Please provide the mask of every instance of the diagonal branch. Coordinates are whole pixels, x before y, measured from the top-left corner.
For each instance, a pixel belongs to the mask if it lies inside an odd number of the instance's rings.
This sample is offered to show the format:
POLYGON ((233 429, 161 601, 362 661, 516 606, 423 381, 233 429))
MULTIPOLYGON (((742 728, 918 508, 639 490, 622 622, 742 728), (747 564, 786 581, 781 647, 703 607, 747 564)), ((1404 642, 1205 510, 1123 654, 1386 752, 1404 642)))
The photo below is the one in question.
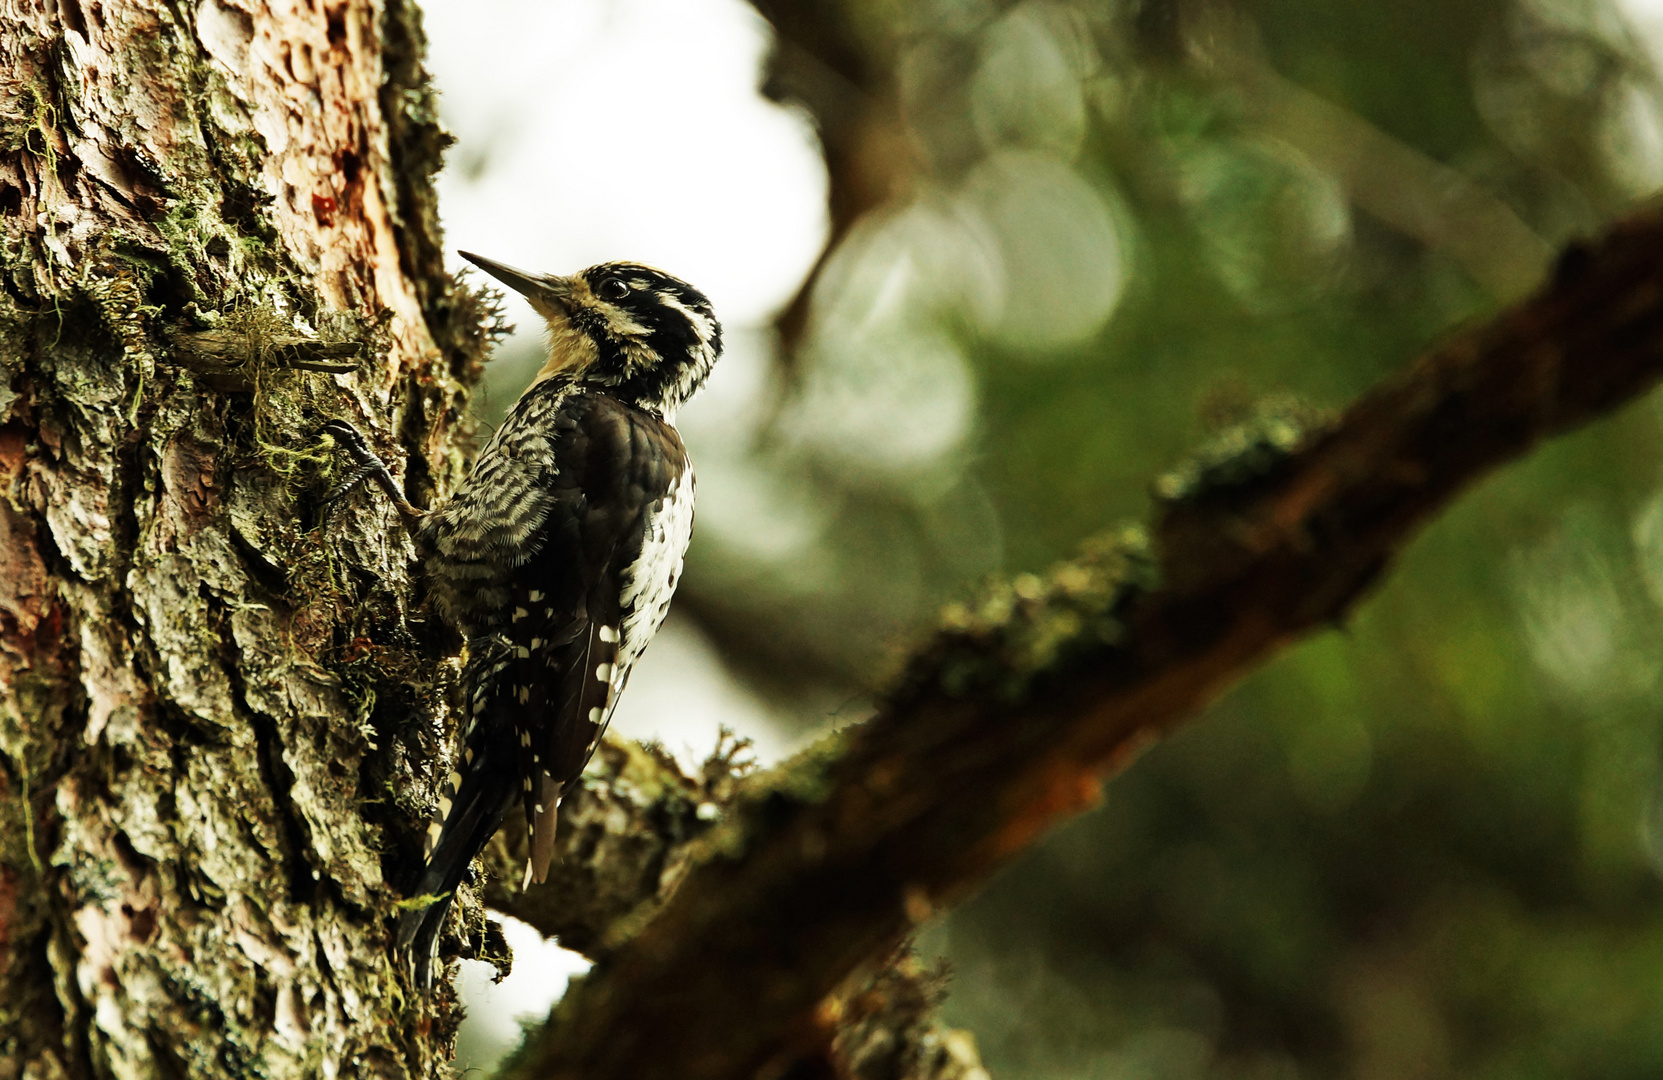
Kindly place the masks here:
POLYGON ((1427 520, 1486 472, 1644 392, 1663 374, 1663 215, 1654 207, 1561 258, 1556 280, 1531 300, 1437 348, 1318 430, 1302 428, 1298 414, 1268 415, 1158 485, 1164 505, 1150 542, 1129 530, 1041 577, 1027 575, 952 613, 875 718, 789 765, 740 801, 663 909, 571 992, 505 1075, 586 1080, 784 1076, 801 1055, 818 1053, 838 1020, 828 997, 864 965, 879 962, 920 922, 967 895, 1052 824, 1093 804, 1102 780, 1150 740, 1193 713, 1281 646, 1341 618, 1427 520))

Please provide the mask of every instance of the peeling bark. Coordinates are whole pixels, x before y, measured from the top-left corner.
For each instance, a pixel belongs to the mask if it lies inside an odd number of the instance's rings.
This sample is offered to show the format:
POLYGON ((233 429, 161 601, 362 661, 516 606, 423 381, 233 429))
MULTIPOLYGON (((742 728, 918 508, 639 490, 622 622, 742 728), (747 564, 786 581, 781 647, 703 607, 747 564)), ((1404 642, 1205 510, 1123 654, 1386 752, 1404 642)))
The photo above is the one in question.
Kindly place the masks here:
POLYGON ((791 301, 776 319, 784 361, 790 364, 807 328, 813 289, 829 257, 863 215, 899 200, 925 170, 902 115, 896 67, 899 45, 880 32, 879 21, 861 16, 852 6, 826 0, 752 0, 752 5, 776 33, 761 92, 772 100, 800 105, 814 118, 827 167, 829 234, 818 259, 791 301))

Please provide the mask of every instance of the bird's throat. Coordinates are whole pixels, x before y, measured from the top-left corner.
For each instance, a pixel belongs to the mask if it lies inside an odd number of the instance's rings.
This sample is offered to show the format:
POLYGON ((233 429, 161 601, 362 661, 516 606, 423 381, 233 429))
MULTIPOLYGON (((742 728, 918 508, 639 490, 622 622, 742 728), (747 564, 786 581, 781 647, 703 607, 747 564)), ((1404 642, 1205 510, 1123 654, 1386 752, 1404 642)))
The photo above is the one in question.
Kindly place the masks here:
POLYGON ((599 350, 591 338, 577 329, 566 314, 560 311, 545 312, 549 350, 547 360, 537 373, 535 383, 558 374, 580 375, 596 363, 599 350))

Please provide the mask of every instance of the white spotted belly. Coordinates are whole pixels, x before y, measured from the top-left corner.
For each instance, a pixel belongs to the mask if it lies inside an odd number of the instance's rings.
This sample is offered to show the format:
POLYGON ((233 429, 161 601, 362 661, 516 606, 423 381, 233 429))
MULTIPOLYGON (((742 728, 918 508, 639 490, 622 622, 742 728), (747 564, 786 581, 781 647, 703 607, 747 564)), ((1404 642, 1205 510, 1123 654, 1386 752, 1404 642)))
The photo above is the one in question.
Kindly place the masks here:
POLYGON ((622 638, 618 660, 619 675, 624 675, 656 633, 666 614, 682 571, 685 552, 692 533, 694 510, 694 475, 691 464, 687 462, 678 484, 655 511, 650 511, 645 523, 643 547, 639 557, 622 575, 622 638))

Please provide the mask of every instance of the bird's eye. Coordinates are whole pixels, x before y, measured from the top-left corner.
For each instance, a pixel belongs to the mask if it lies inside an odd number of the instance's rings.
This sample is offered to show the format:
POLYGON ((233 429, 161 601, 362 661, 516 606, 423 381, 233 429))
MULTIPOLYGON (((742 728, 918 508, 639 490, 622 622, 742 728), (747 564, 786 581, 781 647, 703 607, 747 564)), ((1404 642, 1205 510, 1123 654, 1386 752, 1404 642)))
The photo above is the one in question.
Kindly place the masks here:
POLYGON ((620 278, 610 277, 601 282, 597 292, 601 298, 611 301, 621 300, 629 294, 630 290, 629 285, 620 278))

